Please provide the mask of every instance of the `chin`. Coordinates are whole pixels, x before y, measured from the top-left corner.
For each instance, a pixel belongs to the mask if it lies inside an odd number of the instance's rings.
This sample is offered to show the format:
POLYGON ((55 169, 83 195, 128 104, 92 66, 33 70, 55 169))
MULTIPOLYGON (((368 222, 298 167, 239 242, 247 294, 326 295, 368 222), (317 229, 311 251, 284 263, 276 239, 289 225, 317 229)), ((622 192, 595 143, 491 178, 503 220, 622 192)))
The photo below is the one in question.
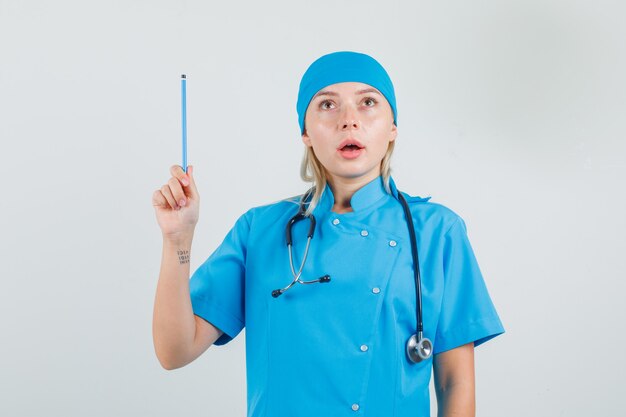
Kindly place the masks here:
POLYGON ((372 179, 381 174, 379 173, 373 174, 371 170, 350 170, 346 171, 331 173, 331 177, 338 177, 348 179, 357 179, 365 177, 371 176, 372 179))

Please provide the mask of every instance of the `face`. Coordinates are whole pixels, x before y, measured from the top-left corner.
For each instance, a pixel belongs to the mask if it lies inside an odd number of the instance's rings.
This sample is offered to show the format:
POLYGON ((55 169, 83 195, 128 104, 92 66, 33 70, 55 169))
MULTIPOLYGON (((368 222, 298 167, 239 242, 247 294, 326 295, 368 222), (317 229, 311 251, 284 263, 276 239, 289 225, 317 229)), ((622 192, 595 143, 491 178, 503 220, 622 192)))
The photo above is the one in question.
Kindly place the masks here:
POLYGON ((389 104, 383 95, 370 85, 356 82, 344 82, 328 86, 317 92, 311 101, 305 115, 305 131, 302 137, 305 146, 312 147, 315 154, 326 170, 331 184, 338 179, 357 180, 365 184, 380 175, 381 162, 389 145, 397 137, 397 128, 393 122, 393 113, 389 104))

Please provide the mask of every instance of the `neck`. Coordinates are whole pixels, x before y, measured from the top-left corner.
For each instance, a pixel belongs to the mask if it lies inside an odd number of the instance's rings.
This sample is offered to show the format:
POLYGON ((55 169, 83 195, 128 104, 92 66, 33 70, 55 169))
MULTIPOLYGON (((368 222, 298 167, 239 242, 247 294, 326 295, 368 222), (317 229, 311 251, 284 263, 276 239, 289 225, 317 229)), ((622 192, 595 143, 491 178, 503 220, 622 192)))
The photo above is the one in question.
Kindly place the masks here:
POLYGON ((378 175, 371 176, 365 177, 353 178, 335 177, 329 176, 328 181, 332 189, 334 198, 334 203, 332 211, 339 214, 353 211, 351 204, 351 200, 354 193, 377 177, 378 175))

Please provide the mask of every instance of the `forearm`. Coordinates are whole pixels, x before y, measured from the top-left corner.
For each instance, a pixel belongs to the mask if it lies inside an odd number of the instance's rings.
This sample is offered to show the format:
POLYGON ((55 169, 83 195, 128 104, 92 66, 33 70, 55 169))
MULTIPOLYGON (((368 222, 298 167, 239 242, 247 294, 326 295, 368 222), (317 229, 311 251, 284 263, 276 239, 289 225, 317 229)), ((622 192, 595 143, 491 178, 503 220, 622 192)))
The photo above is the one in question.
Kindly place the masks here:
POLYGON ((435 355, 433 364, 434 368, 434 379, 438 405, 438 417, 475 417, 475 386, 474 363, 474 346, 472 342, 435 355))
POLYGON ((438 417, 475 417, 475 400, 474 383, 459 383, 445 388, 441 387, 436 390, 438 406, 438 417))
POLYGON ((193 234, 176 239, 164 238, 160 273, 156 292, 153 316, 153 338, 156 354, 163 367, 167 369, 173 369, 184 365, 189 362, 188 357, 194 342, 196 326, 189 293, 190 257, 193 234))

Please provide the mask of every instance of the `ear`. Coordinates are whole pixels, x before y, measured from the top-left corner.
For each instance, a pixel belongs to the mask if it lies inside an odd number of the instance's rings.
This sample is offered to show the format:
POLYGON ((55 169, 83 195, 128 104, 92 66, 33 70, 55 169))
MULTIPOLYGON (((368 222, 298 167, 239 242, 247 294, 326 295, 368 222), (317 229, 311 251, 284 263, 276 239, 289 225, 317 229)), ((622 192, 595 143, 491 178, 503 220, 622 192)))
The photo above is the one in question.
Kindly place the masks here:
POLYGON ((307 133, 306 128, 305 128, 304 132, 302 135, 302 140, 305 146, 309 147, 313 146, 311 144, 310 138, 307 133))
POLYGON ((397 126, 392 122, 391 136, 389 142, 393 142, 396 139, 397 135, 397 126))

